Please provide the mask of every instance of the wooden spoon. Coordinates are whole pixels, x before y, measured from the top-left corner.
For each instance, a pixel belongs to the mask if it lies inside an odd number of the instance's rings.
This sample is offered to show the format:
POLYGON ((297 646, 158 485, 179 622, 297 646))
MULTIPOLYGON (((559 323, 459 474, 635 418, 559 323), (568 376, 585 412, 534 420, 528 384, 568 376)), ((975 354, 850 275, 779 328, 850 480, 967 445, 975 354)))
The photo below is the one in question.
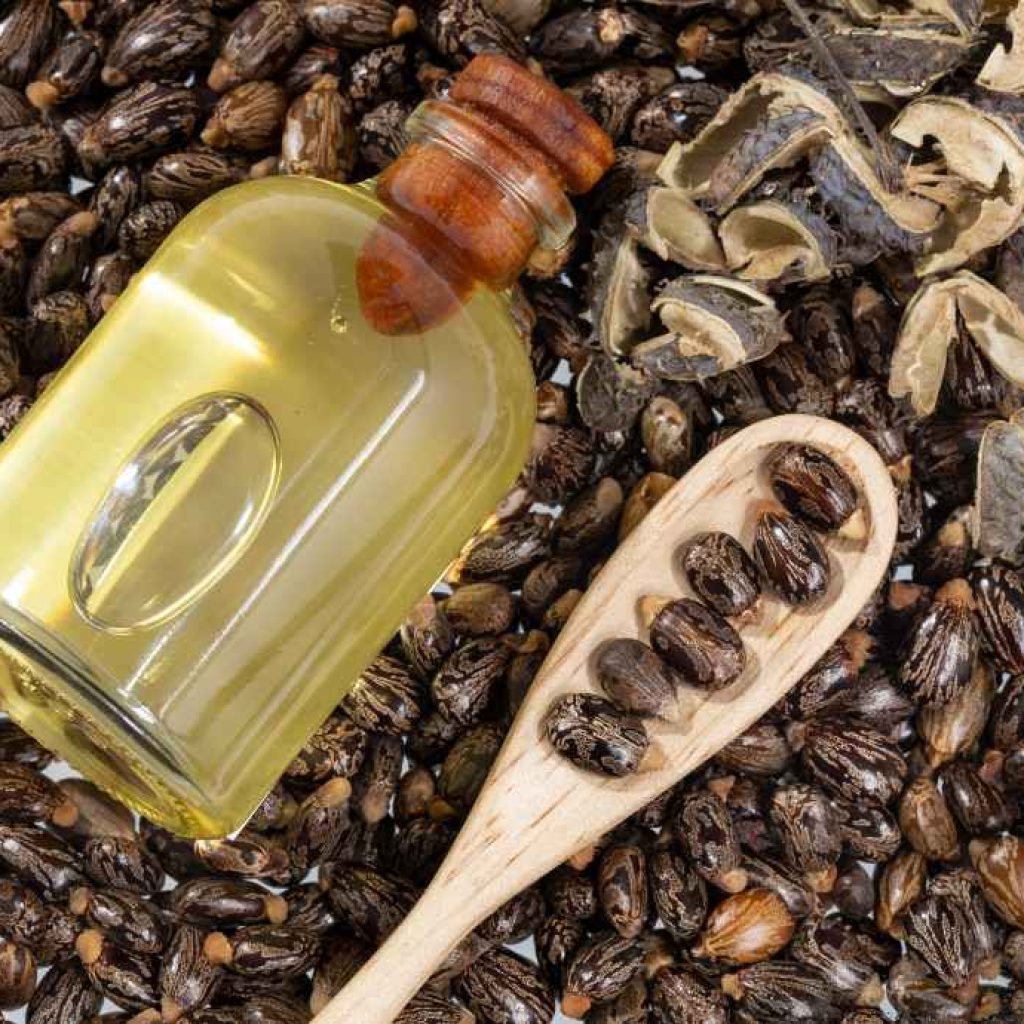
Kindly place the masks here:
POLYGON ((428 889, 398 929, 347 987, 315 1018, 315 1024, 389 1024, 467 933, 507 900, 602 835, 691 772, 766 713, 817 661, 864 607, 883 578, 891 558, 899 516, 889 472, 873 448, 855 433, 831 420, 787 414, 749 426, 714 449, 674 486, 616 551, 579 604, 532 685, 486 783, 449 854, 428 889), (735 684, 715 693, 684 689, 677 723, 646 721, 653 743, 638 773, 618 779, 580 770, 554 751, 545 737, 544 720, 555 699, 569 692, 599 692, 590 666, 594 652, 604 640, 624 636, 647 638, 638 615, 639 600, 646 595, 692 595, 675 553, 695 534, 711 529, 729 532, 750 550, 754 522, 750 511, 756 500, 772 496, 763 463, 773 444, 797 441, 818 447, 838 462, 858 485, 863 503, 863 536, 857 540, 825 538, 832 562, 832 584, 824 600, 810 609, 796 609, 767 594, 754 621, 737 624, 748 653, 748 667, 735 684))

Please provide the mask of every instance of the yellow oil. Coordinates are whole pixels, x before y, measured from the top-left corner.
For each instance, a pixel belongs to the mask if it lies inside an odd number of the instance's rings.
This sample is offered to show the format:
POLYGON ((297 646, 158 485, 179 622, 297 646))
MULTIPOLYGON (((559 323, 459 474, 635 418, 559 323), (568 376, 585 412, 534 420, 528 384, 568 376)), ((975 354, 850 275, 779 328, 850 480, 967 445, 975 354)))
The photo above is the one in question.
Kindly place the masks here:
POLYGON ((534 411, 532 373, 502 297, 482 289, 451 319, 421 337, 385 337, 374 332, 360 315, 353 270, 361 244, 385 212, 370 191, 299 179, 273 179, 240 186, 217 196, 188 216, 0 450, 0 701, 26 728, 99 783, 156 821, 182 834, 217 836, 235 830, 513 481, 527 452, 534 411))

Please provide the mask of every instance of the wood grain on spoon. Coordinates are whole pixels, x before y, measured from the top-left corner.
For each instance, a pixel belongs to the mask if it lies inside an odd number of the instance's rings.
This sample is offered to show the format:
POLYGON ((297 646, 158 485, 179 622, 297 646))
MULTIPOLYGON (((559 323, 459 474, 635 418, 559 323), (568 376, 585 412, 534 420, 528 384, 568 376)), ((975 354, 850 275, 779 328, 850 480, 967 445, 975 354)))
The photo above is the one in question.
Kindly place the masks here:
POLYGON ((315 1019, 315 1024, 389 1024, 461 939, 496 908, 690 773, 767 712, 810 668, 856 617, 882 580, 891 557, 897 526, 896 498, 890 476, 875 450, 855 433, 832 421, 792 414, 769 419, 742 430, 706 456, 669 491, 613 555, 574 612, 534 682, 487 781, 460 834, 429 888, 396 932, 346 988, 315 1019), (783 441, 815 445, 836 460, 856 482, 862 499, 859 536, 825 538, 833 572, 826 598, 811 607, 793 608, 767 593, 757 615, 738 626, 748 651, 747 667, 736 682, 714 694, 684 688, 676 722, 646 721, 653 742, 638 774, 618 779, 582 772, 556 753, 545 739, 544 720, 553 700, 570 692, 598 692, 591 660, 601 642, 626 635, 646 639, 637 607, 646 595, 692 596, 679 564, 678 552, 689 539, 706 529, 729 532, 750 549, 754 503, 771 496, 763 461, 773 445, 783 441))

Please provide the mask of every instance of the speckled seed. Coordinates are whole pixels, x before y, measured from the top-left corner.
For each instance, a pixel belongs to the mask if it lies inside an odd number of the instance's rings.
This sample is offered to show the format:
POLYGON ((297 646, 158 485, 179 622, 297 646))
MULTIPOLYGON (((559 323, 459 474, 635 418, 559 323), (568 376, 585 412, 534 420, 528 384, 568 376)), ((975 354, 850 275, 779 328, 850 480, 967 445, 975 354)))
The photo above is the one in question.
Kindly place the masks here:
POLYGON ((57 836, 38 828, 19 825, 0 825, 0 863, 20 879, 40 890, 50 900, 59 901, 74 887, 83 883, 82 859, 78 853, 57 836))
POLYGON ((973 599, 971 589, 966 580, 956 579, 943 585, 936 593, 931 605, 919 619, 910 636, 900 670, 900 680, 917 699, 927 704, 943 704, 955 698, 966 686, 970 679, 978 646, 978 638, 973 615, 973 599))
POLYGON ((907 772, 907 765, 897 745, 877 731, 841 721, 824 720, 810 724, 805 733, 802 761, 808 776, 833 795, 858 803, 864 801, 889 804, 900 795, 907 772))
POLYGON ((822 598, 828 590, 831 575, 828 554, 811 530, 780 507, 766 504, 757 513, 753 550, 754 559, 768 585, 787 602, 798 605, 811 603, 822 598))
POLYGON ((738 541, 724 532, 707 532, 696 537, 687 545, 682 555, 681 562, 690 584, 699 598, 720 614, 726 616, 740 615, 753 607, 760 596, 761 590, 756 566, 738 541))
POLYGON ((694 950, 694 955, 732 965, 749 964, 769 959, 786 946, 794 932, 795 922, 784 901, 775 893, 767 889, 752 888, 728 897, 716 906, 709 917, 699 942, 694 950))
POLYGON ((0 938, 0 1010, 12 1010, 23 1006, 29 1002, 35 990, 37 974, 36 960, 30 950, 4 938, 0 938))
POLYGON ((143 1009, 159 1001, 157 978, 158 970, 155 959, 119 948, 105 938, 101 932, 90 929, 81 933, 76 940, 75 948, 89 978, 106 997, 119 1005, 129 1009, 143 1009))
POLYGON ((801 965, 780 960, 755 964, 723 979, 722 988, 728 995, 737 1000, 751 1020, 777 1022, 806 1022, 810 1024, 836 1024, 844 1013, 834 1000, 834 991, 822 975, 801 965))
POLYGON ((90 314, 95 321, 99 320, 110 310, 117 298, 125 289, 135 273, 135 262, 126 253, 116 252, 106 254, 97 258, 87 272, 85 297, 90 314))
POLYGON ((143 844, 136 839, 117 836, 104 836, 88 839, 83 849, 83 862, 87 875, 99 885, 143 894, 159 892, 164 882, 164 872, 157 861, 143 844))
POLYGON ((167 200, 187 206, 192 206, 218 191, 244 179, 244 169, 228 155, 204 149, 179 152, 164 155, 156 160, 145 176, 146 191, 152 198, 167 200))
POLYGON ((126 216, 118 232, 118 242, 121 250, 133 259, 141 263, 150 258, 177 224, 183 215, 182 209, 175 203, 165 200, 157 200, 141 205, 126 216))
POLYGON ((218 101, 201 134, 204 143, 217 149, 235 148, 252 153, 271 148, 278 142, 288 108, 288 98, 282 86, 270 81, 260 80, 242 83, 223 95, 218 101))
POLYGON ((62 184, 67 162, 67 152, 65 142, 58 131, 44 125, 29 125, 0 130, 0 195, 12 194, 57 188, 62 184))
POLYGON ((955 823, 946 800, 932 779, 921 775, 908 786, 901 799, 899 809, 899 824, 906 841, 929 861, 953 861, 959 859, 961 851, 955 823))
POLYGON ((315 968, 310 999, 310 1008, 314 1014, 319 1013, 369 959, 372 954, 372 949, 359 940, 351 936, 339 935, 333 939, 315 968))
POLYGON ((966 982, 973 968, 976 952, 971 946, 971 932, 964 913, 956 901, 947 897, 928 895, 911 905, 904 918, 907 945, 921 956, 944 984, 954 987, 966 982))
POLYGON ((595 661, 595 671, 598 682, 609 698, 622 711, 643 716, 660 717, 673 722, 678 716, 678 705, 676 699, 676 677, 668 665, 643 642, 630 638, 621 638, 605 642, 598 650, 595 661))
MULTIPOLYGON (((353 934, 367 942, 377 945, 384 941, 401 922, 419 896, 419 890, 405 880, 385 874, 363 864, 348 863, 334 865, 326 877, 331 905, 340 919, 353 934)), ((321 885, 326 883, 322 868, 321 885)))
POLYGON ((858 507, 859 500, 856 487, 846 472, 831 458, 819 449, 806 445, 786 444, 775 447, 766 464, 774 493, 790 512, 806 520, 814 527, 830 532, 840 529, 858 507))
POLYGON ((292 0, 257 0, 246 8, 234 23, 209 74, 208 81, 210 88, 218 92, 223 92, 243 82, 274 76, 284 68, 303 43, 304 29, 297 6, 292 0))
POLYGON ((411 1000, 395 1019, 394 1024, 474 1024, 476 1018, 468 1008, 452 1001, 447 995, 424 988, 411 1000))
POLYGON ((326 721, 309 740, 284 773, 285 780, 306 785, 321 782, 332 776, 351 778, 357 774, 364 761, 369 741, 369 734, 346 714, 337 713, 329 717, 326 721))
POLYGON ((78 926, 78 922, 58 906, 49 905, 29 886, 14 879, 0 879, 0 919, 3 923, 3 933, 10 940, 31 950, 40 964, 50 964, 60 955, 66 955, 71 949, 78 926))
POLYGON ((639 719, 621 712, 606 700, 587 694, 571 694, 559 699, 549 713, 546 725, 548 738, 558 751, 579 767, 615 776, 630 774, 638 769, 649 745, 649 740, 643 724, 639 719))
POLYGON ((427 680, 439 669, 454 646, 455 640, 454 633, 438 601, 431 595, 427 595, 416 604, 401 627, 399 635, 405 659, 419 678, 427 680))
POLYGON ((644 850, 638 843, 617 843, 608 848, 602 855, 598 869, 598 891, 601 907, 605 916, 614 929, 625 938, 638 938, 648 921, 649 895, 647 860, 644 850))
POLYGON ((468 968, 455 985, 459 994, 479 1014, 480 1018, 500 1024, 547 1024, 554 1015, 554 995, 549 984, 537 967, 529 961, 509 950, 495 949, 483 955, 468 968))
MULTIPOLYGON (((671 966, 660 969, 650 983, 650 1004, 654 1024, 728 1024, 730 1019, 728 1003, 723 993, 717 988, 702 980, 694 973, 681 966, 671 966)), ((647 1021, 645 1016, 639 1021, 647 1021)))
POLYGON ((491 698, 513 655, 512 648, 500 637, 478 637, 464 643, 451 655, 431 682, 430 689, 435 704, 444 716, 464 726, 476 724, 484 715, 491 698))
POLYGON ((994 564, 976 569, 970 579, 982 635, 1000 668, 1016 675, 1024 672, 1024 578, 1017 572, 1004 566, 994 564))
POLYGON ((285 926, 260 925, 243 927, 228 936, 220 932, 209 933, 203 943, 203 952, 212 963, 225 965, 234 973, 247 977, 269 977, 280 981, 306 973, 315 963, 319 952, 320 942, 319 937, 285 926))
POLYGON ((66 102, 87 92, 94 84, 99 74, 102 63, 103 38, 93 32, 73 32, 64 37, 39 68, 36 73, 36 79, 26 87, 26 95, 35 107, 45 111, 55 104, 66 102))
POLYGON ((645 599, 641 611, 645 618, 654 612, 650 625, 651 646, 673 668, 679 672, 685 682, 704 689, 719 690, 737 679, 745 667, 746 655, 742 639, 730 623, 718 613, 689 597, 663 603, 655 599, 645 599))
POLYGON ((703 878, 727 892, 739 892, 747 885, 747 876, 742 867, 742 855, 735 826, 724 801, 713 792, 702 790, 688 794, 682 801, 672 818, 674 831, 686 848, 697 871, 703 878))
POLYGON ((165 953, 161 958, 159 980, 163 1020, 172 1022, 206 1004, 213 996, 221 980, 223 972, 221 967, 207 958, 203 950, 205 935, 199 928, 184 923, 177 929, 165 953))
POLYGON ((82 917, 93 927, 102 931, 116 945, 143 954, 158 953, 166 945, 168 931, 166 921, 150 904, 136 894, 80 887, 71 892, 68 903, 69 910, 78 917, 82 917))
POLYGON ((904 932, 902 918, 908 907, 922 894, 927 877, 928 865, 927 859, 915 850, 904 849, 885 864, 880 874, 877 887, 878 893, 875 909, 875 920, 881 930, 897 938, 903 937, 904 932))
POLYGON ((805 872, 815 887, 831 888, 835 867, 842 848, 842 838, 832 801, 820 790, 804 784, 778 786, 772 797, 770 809, 771 818, 779 832, 786 860, 799 870, 805 872))
POLYGON ((366 669, 353 689, 342 700, 341 707, 357 725, 369 730, 395 734, 408 733, 423 713, 424 694, 420 685, 402 661, 382 654, 366 669))
POLYGON ((643 968, 644 952, 639 945, 612 932, 598 932, 583 943, 573 956, 567 968, 562 1000, 562 1011, 566 1016, 582 1018, 593 1002, 604 1002, 618 995, 643 968))
POLYGON ((999 833, 1011 827, 1018 816, 1017 802, 1010 800, 1001 788, 987 778, 977 766, 967 761, 957 761, 942 770, 941 778, 946 799, 953 814, 965 832, 972 836, 999 833))
POLYGON ((0 84, 19 89, 24 87, 33 71, 44 55, 53 35, 57 13, 56 6, 49 0, 14 0, 12 4, 6 5, 0 19, 0 84))

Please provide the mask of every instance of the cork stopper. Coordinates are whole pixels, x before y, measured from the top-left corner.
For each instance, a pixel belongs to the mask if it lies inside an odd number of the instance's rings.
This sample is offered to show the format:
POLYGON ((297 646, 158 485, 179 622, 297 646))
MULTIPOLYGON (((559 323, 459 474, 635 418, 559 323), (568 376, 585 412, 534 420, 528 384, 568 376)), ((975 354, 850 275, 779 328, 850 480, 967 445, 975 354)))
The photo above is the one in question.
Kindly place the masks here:
POLYGON ((357 263, 356 278, 363 316, 376 331, 389 335, 421 333, 443 323, 467 302, 478 285, 500 290, 511 286, 538 249, 557 250, 568 244, 576 221, 566 194, 589 190, 613 163, 612 141, 571 97, 509 58, 491 55, 475 58, 456 79, 446 100, 429 100, 419 106, 407 125, 411 145, 378 178, 377 195, 394 216, 383 218, 362 247, 357 263))

